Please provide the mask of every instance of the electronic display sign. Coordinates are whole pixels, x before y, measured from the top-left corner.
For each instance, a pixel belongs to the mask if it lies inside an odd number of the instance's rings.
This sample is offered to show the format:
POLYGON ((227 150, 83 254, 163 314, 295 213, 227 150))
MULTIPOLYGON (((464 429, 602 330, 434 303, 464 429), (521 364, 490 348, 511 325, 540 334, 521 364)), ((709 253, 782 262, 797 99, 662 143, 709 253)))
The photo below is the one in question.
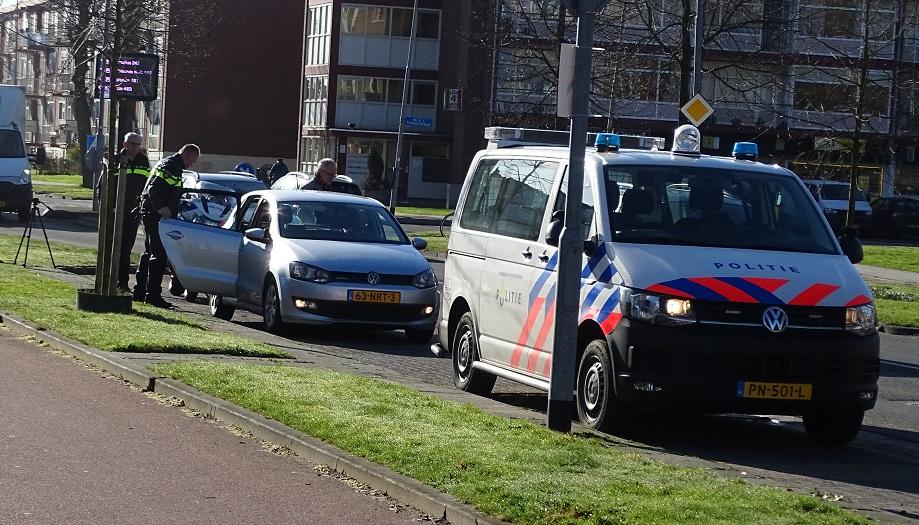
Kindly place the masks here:
MULTIPOLYGON (((156 100, 158 93, 159 67, 159 56, 151 54, 138 53, 124 54, 119 59, 115 77, 115 98, 137 100, 156 100)), ((112 72, 107 58, 99 58, 97 62, 97 83, 95 97, 99 98, 104 92, 104 97, 109 98, 112 72)))

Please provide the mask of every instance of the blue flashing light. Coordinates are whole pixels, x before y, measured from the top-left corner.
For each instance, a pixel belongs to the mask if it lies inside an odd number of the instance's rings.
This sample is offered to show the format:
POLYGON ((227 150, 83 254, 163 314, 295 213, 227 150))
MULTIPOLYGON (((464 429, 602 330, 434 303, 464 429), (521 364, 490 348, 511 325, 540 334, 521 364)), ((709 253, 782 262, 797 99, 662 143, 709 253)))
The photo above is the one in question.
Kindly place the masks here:
POLYGON ((758 147, 756 143, 748 142, 738 142, 734 144, 732 156, 736 159, 741 160, 748 160, 755 161, 758 156, 758 147))
POLYGON ((619 135, 612 133, 598 133, 596 137, 595 144, 598 152, 613 151, 618 151, 621 144, 621 139, 619 135))

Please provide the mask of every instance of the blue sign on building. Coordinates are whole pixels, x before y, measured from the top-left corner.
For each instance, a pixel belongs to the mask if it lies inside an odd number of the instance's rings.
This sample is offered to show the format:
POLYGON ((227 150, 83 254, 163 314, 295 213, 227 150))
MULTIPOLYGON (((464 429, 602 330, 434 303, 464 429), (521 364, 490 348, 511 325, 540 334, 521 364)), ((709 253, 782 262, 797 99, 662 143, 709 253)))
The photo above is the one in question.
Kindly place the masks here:
POLYGON ((405 124, 412 126, 425 127, 432 127, 433 123, 432 119, 419 118, 421 117, 405 116, 404 119, 405 124))

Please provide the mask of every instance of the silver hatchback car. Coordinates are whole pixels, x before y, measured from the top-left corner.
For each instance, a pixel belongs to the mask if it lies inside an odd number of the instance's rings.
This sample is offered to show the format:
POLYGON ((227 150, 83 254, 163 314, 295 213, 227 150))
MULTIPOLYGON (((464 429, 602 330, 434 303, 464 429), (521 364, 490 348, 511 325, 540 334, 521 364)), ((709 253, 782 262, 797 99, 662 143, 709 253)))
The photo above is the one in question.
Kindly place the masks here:
POLYGON ((262 315, 265 329, 279 331, 288 323, 311 324, 344 324, 376 329, 404 329, 409 340, 428 342, 434 331, 438 301, 437 279, 430 265, 419 252, 427 246, 423 238, 409 239, 397 221, 382 204, 372 199, 332 192, 264 190, 245 195, 240 207, 221 228, 164 218, 160 223, 160 235, 175 272, 187 287, 208 294, 212 315, 229 320, 237 307, 262 315))

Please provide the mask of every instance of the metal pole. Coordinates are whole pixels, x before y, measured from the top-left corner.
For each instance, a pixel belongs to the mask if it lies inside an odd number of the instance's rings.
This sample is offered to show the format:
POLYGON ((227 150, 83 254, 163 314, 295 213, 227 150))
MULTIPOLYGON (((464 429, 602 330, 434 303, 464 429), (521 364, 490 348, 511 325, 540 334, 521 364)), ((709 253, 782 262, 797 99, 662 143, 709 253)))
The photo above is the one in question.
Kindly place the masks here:
POLYGON ((547 416, 549 429, 569 433, 574 412, 574 384, 576 365, 578 316, 580 299, 580 280, 584 240, 581 212, 588 118, 588 107, 590 91, 592 40, 594 17, 597 2, 581 0, 578 6, 578 24, 575 59, 567 189, 567 200, 565 212, 565 226, 560 237, 559 248, 558 289, 553 346, 552 367, 547 416))
POLYGON ((702 51, 704 16, 704 0, 696 0, 696 8, 694 24, 694 38, 693 73, 692 92, 694 96, 701 92, 701 70, 703 65, 702 60, 702 51))
MULTIPOLYGON (((100 203, 100 192, 96 191, 99 186, 101 175, 101 160, 105 153, 104 136, 103 129, 105 105, 105 92, 104 87, 99 92, 99 107, 97 115, 96 132, 93 160, 93 188, 92 211, 98 211, 100 203)), ((108 36, 110 23, 108 14, 111 8, 111 0, 106 0, 105 7, 103 14, 103 25, 101 49, 99 54, 97 60, 104 58, 104 54, 108 44, 108 36)), ((100 77, 96 79, 95 85, 98 87, 104 75, 104 67, 100 67, 100 77)))
POLYGON ((414 0, 412 20, 404 77, 404 81, 401 106, 394 165, 393 172, 393 185, 391 191, 389 207, 391 213, 395 214, 402 160, 402 155, 406 101, 409 91, 411 66, 413 57, 419 0, 414 0))

